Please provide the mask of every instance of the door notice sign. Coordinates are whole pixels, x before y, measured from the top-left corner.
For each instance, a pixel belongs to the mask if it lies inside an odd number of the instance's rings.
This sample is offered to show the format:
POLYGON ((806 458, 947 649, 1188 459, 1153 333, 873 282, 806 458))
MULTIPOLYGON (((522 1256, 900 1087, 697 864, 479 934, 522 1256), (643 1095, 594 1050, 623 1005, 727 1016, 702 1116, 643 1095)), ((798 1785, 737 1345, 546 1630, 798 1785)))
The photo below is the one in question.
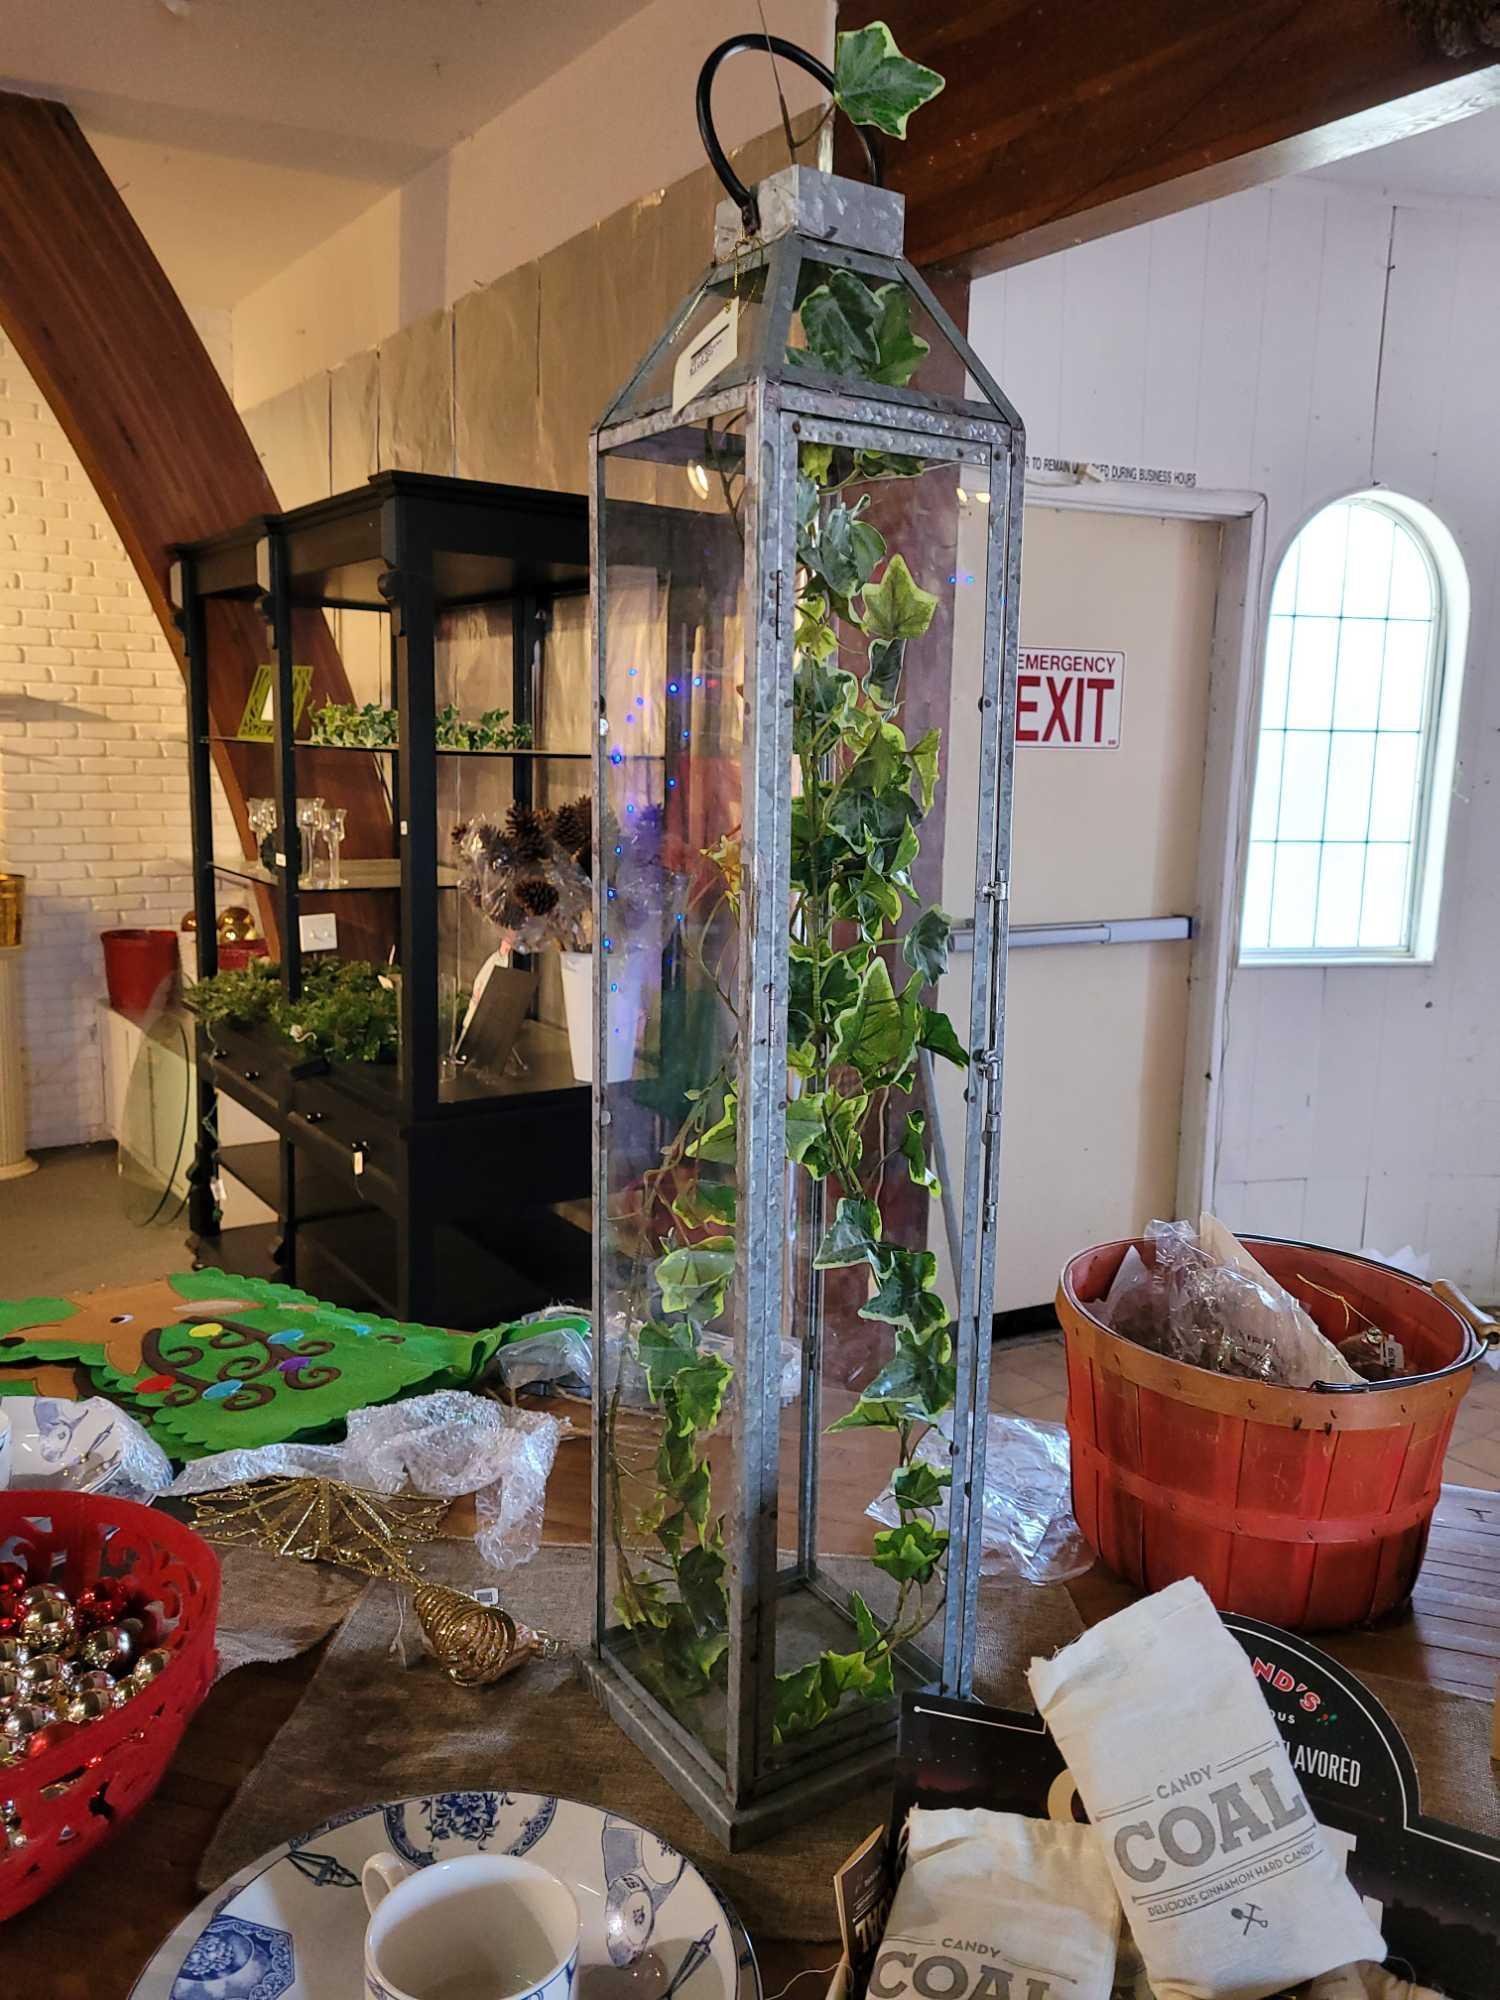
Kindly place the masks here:
POLYGON ((1125 654, 1121 650, 1022 647, 1017 674, 1016 744, 1055 748, 1118 749, 1121 738, 1122 695, 1125 654))

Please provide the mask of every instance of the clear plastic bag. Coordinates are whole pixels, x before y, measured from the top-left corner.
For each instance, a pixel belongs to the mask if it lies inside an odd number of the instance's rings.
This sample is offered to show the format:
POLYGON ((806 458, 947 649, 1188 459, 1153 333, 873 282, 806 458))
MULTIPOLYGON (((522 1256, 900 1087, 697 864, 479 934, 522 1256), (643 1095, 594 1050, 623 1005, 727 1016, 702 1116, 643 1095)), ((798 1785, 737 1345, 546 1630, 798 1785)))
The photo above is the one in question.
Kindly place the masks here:
MULTIPOLYGON (((1071 1511, 1069 1446, 1065 1426, 992 1413, 988 1420, 984 1489, 982 1568, 984 1575, 1017 1577, 1032 1584, 1061 1583, 1090 1569, 1094 1560, 1071 1511)), ((916 1459, 944 1468, 950 1465, 950 1440, 940 1424, 927 1433, 916 1448, 916 1459)), ((889 1485, 867 1508, 867 1514, 890 1528, 899 1525, 899 1511, 889 1485)))
POLYGON ((1133 1248, 1127 1252, 1099 1314, 1112 1331, 1171 1359, 1224 1375, 1283 1386, 1310 1387, 1319 1382, 1358 1383, 1362 1376, 1322 1333, 1305 1309, 1264 1271, 1224 1226, 1205 1214, 1199 1232, 1183 1221, 1149 1223, 1144 1236, 1154 1259, 1149 1265, 1133 1248))
POLYGON ((260 1478, 307 1475, 337 1480, 370 1491, 456 1498, 473 1492, 479 1524, 473 1540, 481 1558, 502 1572, 530 1560, 539 1547, 546 1485, 565 1426, 549 1414, 513 1408, 463 1391, 444 1391, 351 1412, 344 1443, 328 1445, 286 1444, 209 1455, 189 1464, 170 1486, 173 1495, 207 1491, 260 1478))

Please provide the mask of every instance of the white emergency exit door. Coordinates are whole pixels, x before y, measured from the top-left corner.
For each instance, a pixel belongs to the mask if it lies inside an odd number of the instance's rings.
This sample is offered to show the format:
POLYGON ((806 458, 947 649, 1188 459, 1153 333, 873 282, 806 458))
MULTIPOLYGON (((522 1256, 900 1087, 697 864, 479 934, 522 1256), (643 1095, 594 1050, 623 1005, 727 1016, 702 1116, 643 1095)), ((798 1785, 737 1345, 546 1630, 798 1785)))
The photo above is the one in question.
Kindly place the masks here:
MULTIPOLYGON (((1024 515, 1021 645, 1041 655, 1021 691, 1014 791, 1010 924, 1017 944, 1030 926, 1072 927, 1194 913, 1213 619, 1220 564, 1220 527, 1212 522, 1031 504, 1024 515)), ((1090 1243, 1130 1234, 1175 1208, 1191 947, 1188 941, 1063 943, 1012 950, 1008 971, 996 1310, 1050 1302, 1063 1261, 1090 1243)), ((944 867, 946 906, 955 917, 968 915, 960 885, 973 880, 973 835, 958 802, 971 773, 973 690, 955 687, 949 739, 949 800, 944 867)), ((942 1003, 964 1030, 969 962, 958 957, 943 984, 942 1003)), ((938 1083, 944 1128, 961 1131, 956 1072, 938 1083)))

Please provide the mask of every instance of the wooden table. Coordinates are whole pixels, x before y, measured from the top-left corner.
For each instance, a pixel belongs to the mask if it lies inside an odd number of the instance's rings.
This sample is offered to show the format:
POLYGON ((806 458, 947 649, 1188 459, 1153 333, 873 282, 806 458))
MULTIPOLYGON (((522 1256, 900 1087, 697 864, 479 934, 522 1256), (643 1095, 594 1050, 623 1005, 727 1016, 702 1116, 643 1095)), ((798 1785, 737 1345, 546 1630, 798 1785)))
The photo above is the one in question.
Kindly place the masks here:
MULTIPOLYGON (((215 1686, 190 1726, 159 1791, 122 1832, 48 1896, 0 1929, 0 1991, 30 2000, 122 2000, 159 1943, 199 1899, 194 1870, 223 1811, 295 1707, 321 1656, 321 1647, 289 1662, 241 1667, 215 1686)), ((1500 1495, 1447 1486, 1435 1523, 1428 1555, 1412 1606, 1380 1627, 1318 1641, 1352 1668, 1492 1699, 1500 1663, 1500 1495)), ((833 1538, 857 1549, 870 1531, 862 1508, 879 1486, 887 1454, 878 1433, 852 1433, 843 1440, 853 1451, 841 1454, 833 1538)), ((563 1444, 549 1490, 544 1539, 557 1545, 587 1542, 589 1530, 589 1446, 585 1438, 563 1444)), ((817 2000, 825 1981, 812 1975, 838 1956, 836 1947, 756 1943, 766 1991, 774 1995, 793 1975, 807 1974, 793 2000, 817 2000)), ((1098 1568, 1070 1587, 1085 1622, 1092 1623, 1121 1607, 1133 1593, 1098 1568)))

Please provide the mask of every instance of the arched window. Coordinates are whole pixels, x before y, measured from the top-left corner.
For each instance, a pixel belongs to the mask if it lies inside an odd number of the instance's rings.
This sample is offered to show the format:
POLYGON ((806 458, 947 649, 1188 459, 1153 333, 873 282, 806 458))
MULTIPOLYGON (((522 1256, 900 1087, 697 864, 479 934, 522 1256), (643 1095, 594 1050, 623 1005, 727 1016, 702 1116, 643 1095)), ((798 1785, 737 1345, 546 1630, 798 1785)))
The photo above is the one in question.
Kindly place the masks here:
POLYGON ((1242 961, 1348 961, 1429 958, 1434 948, 1467 619, 1467 588, 1462 560, 1450 535, 1427 509, 1388 493, 1364 492, 1327 506, 1308 521, 1286 551, 1275 580, 1268 623, 1240 937, 1242 961))

